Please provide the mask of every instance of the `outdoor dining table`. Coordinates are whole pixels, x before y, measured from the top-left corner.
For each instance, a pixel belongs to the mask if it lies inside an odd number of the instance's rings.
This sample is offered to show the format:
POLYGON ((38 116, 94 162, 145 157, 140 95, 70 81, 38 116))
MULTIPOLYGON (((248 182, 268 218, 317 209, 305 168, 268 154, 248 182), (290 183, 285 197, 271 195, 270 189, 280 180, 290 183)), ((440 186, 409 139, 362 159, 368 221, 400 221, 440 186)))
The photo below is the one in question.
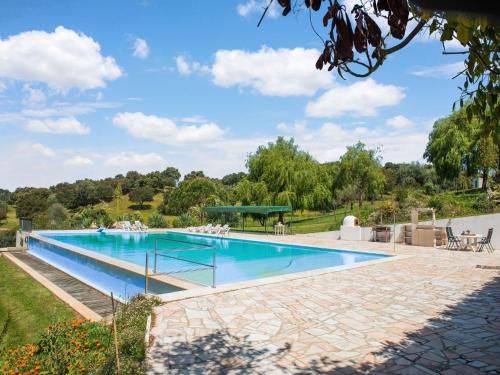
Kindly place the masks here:
POLYGON ((478 240, 482 239, 484 236, 481 234, 462 234, 457 237, 459 237, 461 241, 461 245, 460 250, 468 250, 477 251, 478 247, 478 240))

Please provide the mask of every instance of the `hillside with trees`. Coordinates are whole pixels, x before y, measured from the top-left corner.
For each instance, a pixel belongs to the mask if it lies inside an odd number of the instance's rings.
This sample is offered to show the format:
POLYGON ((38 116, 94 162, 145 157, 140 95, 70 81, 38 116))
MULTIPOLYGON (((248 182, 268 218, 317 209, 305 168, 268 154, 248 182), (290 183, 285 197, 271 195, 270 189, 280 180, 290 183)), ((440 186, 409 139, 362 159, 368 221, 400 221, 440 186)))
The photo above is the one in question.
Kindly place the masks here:
MULTIPOLYGON (((394 221, 408 221, 411 207, 435 207, 440 217, 451 217, 481 214, 500 211, 498 129, 486 132, 477 118, 468 119, 466 109, 462 109, 434 123, 424 156, 431 164, 382 162, 379 150, 370 148, 360 142, 348 147, 338 161, 320 163, 291 139, 278 137, 276 141, 261 146, 248 156, 246 163, 247 171, 229 174, 220 179, 206 176, 203 171, 192 171, 183 177, 174 166, 144 174, 134 171, 99 180, 85 179, 71 183, 65 182, 46 188, 21 187, 12 192, 0 188, 0 229, 16 229, 19 218, 30 218, 35 229, 51 229, 88 228, 92 226, 110 227, 120 220, 141 220, 153 227, 178 227, 198 224, 202 221, 201 207, 212 205, 288 205, 295 209, 293 223, 296 232, 302 233, 337 229, 345 215, 350 213, 358 216, 365 225, 394 221), (471 189, 472 178, 482 178, 481 189, 471 189)), ((247 220, 247 230, 262 230, 263 218, 252 214, 247 220)), ((240 227, 240 217, 232 215, 224 217, 209 217, 204 219, 229 221, 234 228, 240 227)), ((288 221, 289 217, 277 216, 274 221, 288 221)))

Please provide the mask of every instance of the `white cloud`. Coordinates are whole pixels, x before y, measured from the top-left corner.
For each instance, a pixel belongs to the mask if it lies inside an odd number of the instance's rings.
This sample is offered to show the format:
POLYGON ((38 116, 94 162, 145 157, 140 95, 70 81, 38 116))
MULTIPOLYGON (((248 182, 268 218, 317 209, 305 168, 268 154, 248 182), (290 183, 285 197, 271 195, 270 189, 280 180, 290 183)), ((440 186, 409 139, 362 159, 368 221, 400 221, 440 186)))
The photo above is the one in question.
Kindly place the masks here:
POLYGON ((129 170, 134 167, 152 167, 161 168, 164 163, 164 159, 159 155, 155 153, 150 153, 142 154, 131 152, 122 152, 115 155, 111 155, 105 160, 104 164, 108 166, 118 166, 123 168, 123 170, 129 170))
POLYGON ((342 126, 328 121, 318 128, 312 128, 301 122, 286 126, 289 130, 288 135, 294 138, 297 143, 304 149, 311 153, 315 158, 321 162, 325 162, 338 160, 341 155, 345 153, 346 147, 360 141, 364 143, 370 148, 380 147, 384 161, 402 162, 422 160, 423 153, 428 140, 428 135, 427 130, 420 127, 395 131, 392 129, 381 125, 368 128, 360 126, 355 127, 346 125, 342 126))
POLYGON ((451 78, 466 68, 463 61, 461 62, 457 62, 440 65, 433 66, 429 67, 419 67, 414 69, 410 74, 421 77, 430 77, 434 78, 447 79, 451 78))
POLYGON ((64 165, 74 167, 83 167, 93 165, 94 163, 91 158, 81 156, 77 156, 64 161, 64 165))
POLYGON ((307 116, 312 117, 335 117, 344 115, 367 116, 376 116, 378 108, 397 105, 405 96, 404 90, 400 87, 389 85, 380 84, 370 78, 350 85, 340 85, 335 87, 324 93, 315 100, 308 102, 306 109, 307 116))
POLYGON ((84 102, 68 103, 60 102, 48 107, 32 109, 26 109, 21 111, 20 115, 26 117, 55 117, 74 116, 92 113, 100 109, 107 109, 119 107, 120 103, 106 102, 84 102))
POLYGON ((334 79, 332 73, 325 70, 319 71, 315 68, 314 64, 320 54, 319 50, 299 48, 289 49, 285 48, 275 49, 264 46, 257 52, 239 50, 218 50, 215 55, 215 61, 211 69, 214 84, 224 87, 238 86, 252 88, 263 95, 274 96, 289 96, 312 95, 318 90, 331 87, 334 79))
POLYGON ((79 122, 76 118, 72 117, 64 117, 66 118, 51 119, 49 118, 41 120, 30 120, 27 125, 27 129, 33 132, 43 133, 62 134, 79 134, 81 135, 90 133, 90 128, 83 124, 79 122))
POLYGON ((412 127, 413 126, 413 122, 406 117, 401 115, 400 115, 393 117, 386 120, 386 124, 390 126, 395 129, 407 129, 412 127))
POLYGON ((183 56, 177 56, 175 59, 177 68, 179 73, 182 75, 187 75, 191 74, 191 70, 189 65, 185 57, 183 56))
MULTIPOLYGON (((263 12, 265 7, 269 4, 269 0, 249 0, 244 3, 237 4, 237 11, 239 15, 243 17, 247 17, 257 12, 260 16, 263 12)), ((265 17, 277 18, 280 14, 278 9, 277 2, 275 1, 271 3, 271 4, 265 17)))
POLYGON ((18 80, 41 82, 45 83, 56 91, 65 92, 72 88, 77 88, 83 90, 104 87, 107 80, 113 80, 121 76, 123 72, 112 57, 102 55, 100 45, 90 37, 60 26, 53 32, 37 31, 30 31, 11 36, 0 40, 0 77, 18 80))
POLYGON ((187 123, 196 123, 196 124, 200 123, 204 123, 208 122, 203 116, 195 115, 196 116, 184 117, 179 119, 179 121, 187 123))
POLYGON ((157 142, 172 145, 187 143, 197 143, 216 140, 222 138, 224 130, 214 123, 208 122, 198 126, 194 125, 177 125, 172 119, 151 115, 147 115, 141 112, 129 113, 131 112, 123 112, 114 116, 113 121, 115 125, 124 129, 134 137, 148 139, 157 142))
POLYGON ((210 69, 207 65, 203 65, 198 62, 190 62, 185 56, 179 55, 175 59, 177 69, 180 74, 186 76, 190 75, 193 73, 208 74, 210 73, 210 69))
POLYGON ((25 98, 23 98, 22 103, 25 105, 29 106, 33 106, 38 105, 45 102, 46 101, 46 97, 42 90, 35 88, 28 84, 24 84, 26 85, 23 85, 23 89, 27 94, 25 98))
POLYGON ((146 59, 149 55, 149 47, 146 40, 140 38, 136 38, 134 42, 134 49, 133 56, 142 59, 146 59))
POLYGON ((56 155, 56 153, 54 150, 39 143, 33 143, 31 144, 23 144, 19 146, 19 149, 21 153, 25 153, 26 154, 35 156, 52 157, 56 155))

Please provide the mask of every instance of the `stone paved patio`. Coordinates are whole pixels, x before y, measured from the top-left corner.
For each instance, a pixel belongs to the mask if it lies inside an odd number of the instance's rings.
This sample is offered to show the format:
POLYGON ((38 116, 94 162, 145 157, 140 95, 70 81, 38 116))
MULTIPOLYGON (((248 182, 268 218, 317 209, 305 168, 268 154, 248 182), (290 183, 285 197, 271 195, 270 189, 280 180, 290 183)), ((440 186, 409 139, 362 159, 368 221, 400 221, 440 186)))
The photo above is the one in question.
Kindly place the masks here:
MULTIPOLYGON (((156 309, 152 331, 152 343, 148 356, 151 374, 178 373, 223 374, 297 374, 328 373, 461 374, 500 373, 500 272, 495 269, 479 269, 476 265, 500 266, 500 254, 468 253, 398 245, 396 253, 412 256, 386 262, 314 276, 170 302, 156 309)), ((296 235, 280 241, 348 249, 355 248, 370 251, 392 251, 392 245, 384 244, 343 242, 296 235)))

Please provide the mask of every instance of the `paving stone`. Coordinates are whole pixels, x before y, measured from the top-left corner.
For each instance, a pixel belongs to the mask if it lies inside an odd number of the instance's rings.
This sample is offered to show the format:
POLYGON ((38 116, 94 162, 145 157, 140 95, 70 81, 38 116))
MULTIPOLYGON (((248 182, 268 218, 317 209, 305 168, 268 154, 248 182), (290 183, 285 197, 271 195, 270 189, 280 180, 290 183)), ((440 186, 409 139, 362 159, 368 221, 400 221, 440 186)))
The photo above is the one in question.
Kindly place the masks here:
MULTIPOLYGON (((261 374, 326 373, 343 374, 360 373, 435 374, 462 374, 497 373, 500 361, 500 279, 498 271, 476 269, 475 264, 500 265, 500 251, 493 254, 454 252, 397 245, 397 253, 408 257, 336 272, 329 272, 297 279, 171 302, 155 308, 156 320, 151 332, 154 343, 147 352, 150 374, 170 373, 209 374, 252 373, 261 374)), ((378 252, 392 250, 391 244, 317 240, 314 236, 299 235, 271 241, 291 241, 297 244, 378 252)), ((237 234, 243 238, 261 239, 249 235, 237 234)))

